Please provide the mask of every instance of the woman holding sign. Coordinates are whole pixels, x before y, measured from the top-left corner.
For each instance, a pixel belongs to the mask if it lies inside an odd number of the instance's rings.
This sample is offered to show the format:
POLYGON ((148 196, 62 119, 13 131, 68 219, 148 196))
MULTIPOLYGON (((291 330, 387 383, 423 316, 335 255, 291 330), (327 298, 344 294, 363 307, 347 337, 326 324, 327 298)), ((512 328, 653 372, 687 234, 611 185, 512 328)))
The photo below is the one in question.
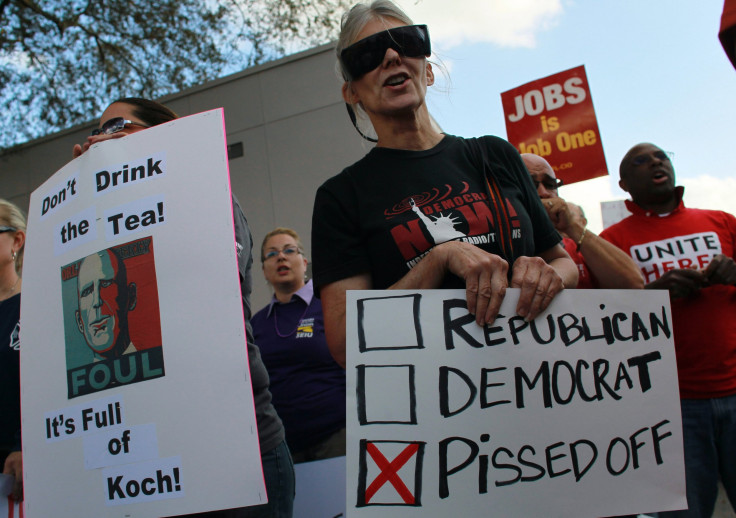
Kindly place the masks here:
MULTIPOLYGON (((0 464, 3 468, 2 473, 14 477, 14 481, 11 495, 14 500, 22 499, 22 477, 20 393, 19 348, 21 274, 25 239, 26 219, 20 209, 10 202, 0 199, 0 381, 2 397, 0 407, 0 464)), ((5 493, 1 493, 0 498, 5 498, 5 493)))
MULTIPOLYGON (((217 511, 195 515, 225 518, 291 518, 294 492, 294 475, 292 459, 286 443, 283 425, 272 404, 269 388, 269 378, 258 349, 254 342, 250 319, 251 314, 250 295, 252 288, 251 268, 252 264, 252 239, 248 224, 237 200, 232 198, 236 245, 243 251, 238 254, 238 260, 243 308, 246 327, 248 356, 263 470, 269 503, 246 508, 217 511)), ((113 102, 103 113, 98 126, 82 145, 74 145, 73 154, 75 158, 87 151, 91 145, 107 140, 117 138, 177 119, 178 115, 164 105, 151 100, 136 98, 124 98, 113 102)))
POLYGON ((344 15, 337 47, 338 67, 344 80, 342 93, 352 119, 360 134, 378 144, 365 157, 323 184, 316 195, 313 218, 314 279, 322 299, 328 345, 339 364, 345 363, 345 292, 350 289, 406 289, 465 288, 468 309, 480 326, 495 321, 507 287, 522 289, 515 312, 529 320, 535 318, 563 288, 577 286, 577 269, 560 244, 561 238, 550 223, 516 150, 510 144, 496 137, 465 139, 440 133, 430 116, 425 101, 426 89, 434 83, 429 34, 425 25, 415 25, 392 1, 378 0, 369 5, 359 3, 344 15), (373 139, 357 123, 366 116, 377 137, 373 139))

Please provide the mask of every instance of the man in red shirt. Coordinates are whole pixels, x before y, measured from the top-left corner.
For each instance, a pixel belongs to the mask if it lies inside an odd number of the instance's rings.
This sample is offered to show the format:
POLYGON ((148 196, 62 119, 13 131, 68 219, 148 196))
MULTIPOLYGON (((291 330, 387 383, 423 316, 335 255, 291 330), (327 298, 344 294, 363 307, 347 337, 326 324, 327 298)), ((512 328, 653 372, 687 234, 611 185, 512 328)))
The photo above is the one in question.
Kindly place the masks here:
POLYGON ((555 227, 563 236, 564 247, 579 269, 578 289, 604 288, 611 289, 642 289, 644 285, 643 279, 636 265, 627 254, 587 229, 587 221, 579 208, 559 197, 557 191, 562 182, 557 180, 552 166, 541 156, 526 153, 521 156, 532 178, 543 204, 555 227))
POLYGON ((642 143, 629 150, 620 164, 620 187, 632 196, 626 203, 633 215, 601 232, 601 236, 629 253, 644 275, 647 289, 666 289, 670 293, 682 412, 688 510, 659 513, 659 517, 711 517, 718 491, 719 474, 732 505, 736 510, 736 319, 733 314, 736 309, 736 217, 721 211, 686 208, 682 200, 684 188, 676 186, 673 166, 667 154, 654 144, 642 143))

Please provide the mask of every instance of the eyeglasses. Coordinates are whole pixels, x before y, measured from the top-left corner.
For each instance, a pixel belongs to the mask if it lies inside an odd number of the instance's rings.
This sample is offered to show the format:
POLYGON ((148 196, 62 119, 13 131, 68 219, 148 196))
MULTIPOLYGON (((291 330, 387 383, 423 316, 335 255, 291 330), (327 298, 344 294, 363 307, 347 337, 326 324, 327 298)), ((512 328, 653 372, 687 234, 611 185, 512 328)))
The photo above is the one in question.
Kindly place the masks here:
POLYGON ((18 230, 17 228, 8 226, 0 226, 0 233, 10 232, 14 232, 18 230))
POLYGON ((280 250, 272 250, 264 254, 264 262, 278 257, 280 253, 284 253, 285 257, 289 258, 295 254, 300 254, 301 252, 297 246, 290 245, 280 250))
POLYGON ((377 68, 383 60, 388 49, 392 48, 401 55, 407 57, 413 57, 430 56, 431 48, 427 25, 413 25, 397 27, 371 35, 343 49, 340 55, 340 60, 343 67, 346 80, 356 80, 365 74, 377 68))
POLYGON ((144 124, 128 120, 121 117, 115 117, 107 121, 99 128, 92 131, 91 135, 94 136, 102 134, 109 135, 122 131, 126 125, 135 125, 147 128, 151 127, 144 124))
POLYGON ((563 180, 549 177, 546 177, 544 181, 540 181, 533 178, 532 179, 535 189, 539 189, 538 188, 541 183, 547 191, 555 191, 564 184, 563 180))
POLYGON ((669 156, 665 152, 660 150, 650 154, 644 154, 635 156, 631 161, 632 165, 636 166, 640 166, 651 162, 655 158, 656 158, 664 162, 670 161, 669 156))

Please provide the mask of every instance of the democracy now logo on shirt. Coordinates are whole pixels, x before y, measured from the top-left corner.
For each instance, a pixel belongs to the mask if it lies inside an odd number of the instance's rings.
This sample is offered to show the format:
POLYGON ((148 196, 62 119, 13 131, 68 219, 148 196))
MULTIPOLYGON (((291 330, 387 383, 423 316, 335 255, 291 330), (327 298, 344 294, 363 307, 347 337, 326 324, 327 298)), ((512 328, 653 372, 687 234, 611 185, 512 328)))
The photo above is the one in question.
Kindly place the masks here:
MULTIPOLYGON (((425 194, 412 196, 384 212, 388 219, 410 211, 416 214, 416 219, 411 219, 392 228, 390 233, 410 269, 414 266, 432 246, 452 240, 458 240, 478 245, 497 242, 498 223, 489 205, 486 193, 470 193, 466 183, 464 192, 454 193, 449 185, 444 186, 445 193, 436 188, 431 195, 425 194)), ((506 225, 513 227, 511 238, 516 239, 521 237, 520 223, 516 212, 509 200, 507 198, 501 212, 507 217, 506 225)))

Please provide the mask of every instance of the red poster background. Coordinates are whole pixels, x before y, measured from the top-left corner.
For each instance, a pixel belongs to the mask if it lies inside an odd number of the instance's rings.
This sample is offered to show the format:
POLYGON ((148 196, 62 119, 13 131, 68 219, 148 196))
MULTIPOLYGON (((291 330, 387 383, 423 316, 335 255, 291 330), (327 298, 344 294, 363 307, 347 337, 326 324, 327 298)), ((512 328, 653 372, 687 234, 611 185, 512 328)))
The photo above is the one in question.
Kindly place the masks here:
POLYGON ((501 94, 508 141, 522 153, 533 153, 544 157, 554 169, 557 177, 569 184, 601 176, 606 176, 608 172, 588 82, 584 66, 580 66, 530 82, 501 94))
POLYGON ((140 241, 149 240, 148 252, 125 258, 128 275, 128 282, 136 282, 136 309, 128 313, 128 324, 131 341, 138 351, 162 346, 161 323, 160 316, 157 281, 154 256, 153 237, 148 237, 111 248, 120 248, 133 245, 140 241))

